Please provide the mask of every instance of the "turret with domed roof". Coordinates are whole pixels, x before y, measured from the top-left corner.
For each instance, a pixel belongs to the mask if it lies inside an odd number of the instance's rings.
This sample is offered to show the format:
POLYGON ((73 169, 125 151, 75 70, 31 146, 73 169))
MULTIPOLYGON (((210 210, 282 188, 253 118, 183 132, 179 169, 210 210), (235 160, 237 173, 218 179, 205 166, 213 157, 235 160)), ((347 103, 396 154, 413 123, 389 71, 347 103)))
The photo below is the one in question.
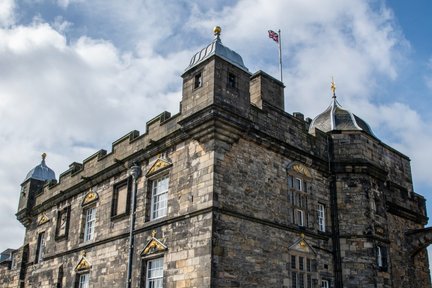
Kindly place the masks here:
POLYGON ((35 198, 42 190, 44 185, 48 182, 56 182, 55 172, 50 168, 46 164, 45 160, 47 155, 43 152, 41 163, 37 165, 32 169, 28 172, 21 186, 21 191, 17 214, 16 215, 18 220, 26 227, 31 221, 31 210, 33 207, 35 198))

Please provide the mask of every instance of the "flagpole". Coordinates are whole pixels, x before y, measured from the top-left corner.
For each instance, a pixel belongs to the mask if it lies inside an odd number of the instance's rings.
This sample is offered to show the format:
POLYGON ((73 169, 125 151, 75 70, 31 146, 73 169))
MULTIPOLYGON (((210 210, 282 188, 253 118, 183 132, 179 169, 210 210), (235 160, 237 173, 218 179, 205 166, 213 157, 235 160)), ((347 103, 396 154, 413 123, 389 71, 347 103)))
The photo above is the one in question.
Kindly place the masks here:
POLYGON ((282 65, 282 57, 281 42, 282 42, 281 35, 281 31, 279 28, 278 32, 279 38, 278 44, 279 48, 279 62, 280 74, 280 78, 281 82, 283 82, 283 78, 282 65))

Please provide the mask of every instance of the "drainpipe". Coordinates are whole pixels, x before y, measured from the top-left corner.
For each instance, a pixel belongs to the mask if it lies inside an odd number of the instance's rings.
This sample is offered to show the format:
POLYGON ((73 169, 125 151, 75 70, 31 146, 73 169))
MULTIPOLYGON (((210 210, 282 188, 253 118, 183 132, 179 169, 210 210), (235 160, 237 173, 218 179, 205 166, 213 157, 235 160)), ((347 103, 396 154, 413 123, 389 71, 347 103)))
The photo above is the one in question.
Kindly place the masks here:
POLYGON ((128 173, 132 178, 132 186, 130 208, 130 216, 129 245, 129 249, 127 269, 126 288, 131 288, 132 268, 133 259, 134 243, 133 231, 134 231, 136 213, 135 209, 135 205, 137 186, 137 182, 139 175, 140 177, 141 170, 140 166, 135 162, 131 168, 130 166, 128 173))

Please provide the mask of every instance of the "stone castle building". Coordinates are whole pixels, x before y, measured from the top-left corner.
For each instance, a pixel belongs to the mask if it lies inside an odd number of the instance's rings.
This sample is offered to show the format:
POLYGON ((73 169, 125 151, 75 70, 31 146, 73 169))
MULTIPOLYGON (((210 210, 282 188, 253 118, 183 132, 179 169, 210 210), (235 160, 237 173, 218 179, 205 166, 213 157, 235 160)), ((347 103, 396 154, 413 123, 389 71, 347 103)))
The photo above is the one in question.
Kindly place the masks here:
POLYGON ((334 94, 329 107, 312 121, 299 113, 289 114, 284 111, 284 84, 263 72, 251 73, 244 64, 241 56, 221 43, 219 29, 215 29, 215 40, 193 56, 183 75, 183 90, 180 112, 174 116, 166 111, 147 122, 144 135, 134 130, 113 143, 111 152, 101 150, 79 163, 75 162, 56 179, 54 172, 46 165, 44 154, 42 163, 29 172, 21 186, 17 218, 26 228, 23 246, 0 262, 0 287, 73 287, 77 288, 92 287, 248 287, 322 288, 337 287, 430 287, 430 275, 426 246, 432 242, 431 228, 425 228, 427 220, 424 198, 413 191, 409 158, 380 141, 364 121, 339 105, 334 94))

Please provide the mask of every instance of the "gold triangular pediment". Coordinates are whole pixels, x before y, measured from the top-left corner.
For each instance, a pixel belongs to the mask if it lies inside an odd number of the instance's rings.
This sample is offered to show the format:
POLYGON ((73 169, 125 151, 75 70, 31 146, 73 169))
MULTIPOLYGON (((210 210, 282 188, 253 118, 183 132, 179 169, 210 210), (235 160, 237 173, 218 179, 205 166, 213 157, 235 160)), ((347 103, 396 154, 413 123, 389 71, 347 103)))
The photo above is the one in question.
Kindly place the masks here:
POLYGON ((315 250, 312 247, 303 237, 299 239, 293 244, 293 245, 289 247, 289 250, 293 250, 301 253, 312 254, 316 254, 315 250))
POLYGON ((91 266, 87 259, 83 256, 78 263, 75 268, 75 270, 76 272, 88 270, 92 267, 91 266))
POLYGON ((38 227, 39 226, 48 222, 49 222, 49 218, 44 214, 42 214, 38 221, 37 225, 38 223, 38 227))
POLYGON ((164 159, 160 158, 155 161, 155 162, 148 171, 146 175, 150 175, 160 171, 166 168, 171 166, 173 164, 168 161, 164 159))
POLYGON ((312 177, 311 174, 310 170, 304 165, 300 163, 295 163, 291 165, 290 170, 291 170, 297 173, 305 175, 305 176, 310 178, 312 177))
POLYGON ((157 239, 153 237, 152 238, 147 244, 143 250, 141 254, 141 256, 145 256, 150 255, 155 253, 159 253, 167 250, 167 246, 165 246, 162 242, 157 239))
POLYGON ((83 200, 82 205, 83 206, 98 200, 99 198, 98 194, 92 190, 90 190, 85 196, 83 200))

